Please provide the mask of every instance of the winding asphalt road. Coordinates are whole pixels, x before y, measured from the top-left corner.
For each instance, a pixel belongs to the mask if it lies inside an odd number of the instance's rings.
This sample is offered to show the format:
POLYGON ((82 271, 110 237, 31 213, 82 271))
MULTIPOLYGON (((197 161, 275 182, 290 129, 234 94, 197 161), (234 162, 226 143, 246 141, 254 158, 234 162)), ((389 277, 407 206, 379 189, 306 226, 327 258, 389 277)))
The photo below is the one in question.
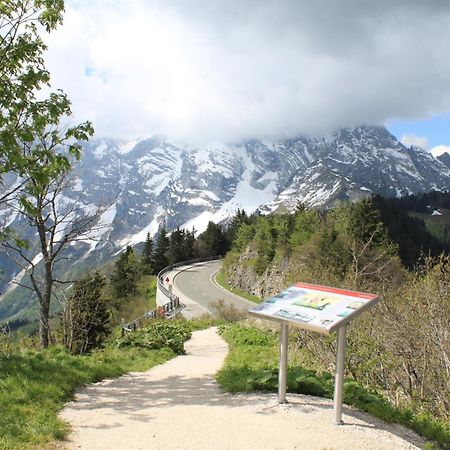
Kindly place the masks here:
POLYGON ((256 304, 231 293, 218 285, 214 280, 214 276, 222 265, 222 261, 212 261, 181 267, 169 275, 173 283, 174 292, 179 296, 181 301, 187 305, 187 315, 191 317, 197 317, 207 312, 212 313, 211 305, 219 299, 223 299, 226 303, 242 311, 249 311, 247 310, 256 304))

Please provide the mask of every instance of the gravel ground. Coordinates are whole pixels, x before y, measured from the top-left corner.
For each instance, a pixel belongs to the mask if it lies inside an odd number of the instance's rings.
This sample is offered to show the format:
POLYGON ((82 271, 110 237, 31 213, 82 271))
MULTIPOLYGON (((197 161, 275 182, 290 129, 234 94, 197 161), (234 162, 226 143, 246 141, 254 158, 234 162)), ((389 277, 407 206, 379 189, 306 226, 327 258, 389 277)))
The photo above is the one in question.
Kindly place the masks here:
POLYGON ((179 357, 143 373, 130 373, 120 378, 91 385, 76 396, 76 401, 67 404, 61 414, 62 418, 70 422, 73 430, 65 444, 70 449, 206 449, 272 449, 390 449, 410 449, 423 448, 424 441, 409 430, 401 426, 388 424, 344 406, 343 411, 344 426, 332 425, 333 415, 331 400, 301 395, 288 395, 288 404, 278 406, 276 396, 272 394, 233 395, 221 393, 214 379, 214 374, 222 365, 228 350, 227 345, 217 333, 215 328, 194 332, 192 339, 186 343, 187 355, 179 357))

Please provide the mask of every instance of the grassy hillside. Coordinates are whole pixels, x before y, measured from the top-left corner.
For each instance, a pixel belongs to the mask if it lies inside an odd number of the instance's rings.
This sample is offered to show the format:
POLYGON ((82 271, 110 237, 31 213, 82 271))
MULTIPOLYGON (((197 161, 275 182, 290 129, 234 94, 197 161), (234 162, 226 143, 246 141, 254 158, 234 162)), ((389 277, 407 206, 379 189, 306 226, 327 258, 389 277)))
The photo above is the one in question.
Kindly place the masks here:
MULTIPOLYGON (((124 301, 120 302, 117 307, 113 312, 115 324, 120 325, 122 320, 127 323, 135 319, 150 310, 156 308, 156 297, 157 281, 156 276, 150 275, 144 275, 138 282, 138 290, 136 294, 131 296, 124 301)), ((106 295, 111 294, 111 287, 108 285, 106 295)))
POLYGON ((418 218, 424 221, 429 232, 438 239, 443 242, 450 244, 450 210, 441 208, 440 211, 441 215, 433 215, 429 212, 425 213, 415 212, 414 211, 410 212, 411 216, 418 218))

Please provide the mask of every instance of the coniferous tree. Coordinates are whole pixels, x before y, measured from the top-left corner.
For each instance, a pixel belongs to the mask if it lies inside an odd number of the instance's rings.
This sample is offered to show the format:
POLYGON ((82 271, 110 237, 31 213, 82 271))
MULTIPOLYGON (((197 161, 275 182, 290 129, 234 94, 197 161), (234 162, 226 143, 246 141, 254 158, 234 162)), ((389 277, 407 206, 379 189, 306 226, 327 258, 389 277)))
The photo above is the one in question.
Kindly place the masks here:
POLYGON ((183 261, 184 257, 183 250, 183 246, 185 235, 185 231, 178 228, 172 232, 169 241, 169 248, 167 252, 167 256, 169 264, 175 264, 179 262, 183 261))
POLYGON ((185 230, 185 234, 183 244, 183 260, 186 261, 194 258, 195 257, 194 252, 195 234, 195 230, 193 229, 194 230, 190 231, 185 230))
POLYGON ((137 282, 141 274, 138 261, 135 254, 134 250, 131 246, 127 246, 125 252, 121 254, 115 264, 115 270, 111 277, 111 281, 115 294, 119 298, 124 298, 134 294, 137 292, 137 282))
MULTIPOLYGON (((433 256, 438 256, 441 252, 450 250, 449 242, 446 242, 445 233, 442 240, 440 240, 429 232, 425 223, 420 217, 415 217, 410 215, 409 211, 422 211, 422 202, 424 198, 426 199, 424 209, 426 212, 429 205, 429 198, 427 194, 419 194, 396 199, 386 198, 376 195, 371 199, 374 206, 379 212, 381 220, 386 228, 390 238, 398 244, 399 248, 399 255, 404 265, 410 268, 415 267, 422 253, 429 253, 433 256)), ((444 192, 441 198, 445 198, 444 192)), ((444 226, 441 230, 445 231, 444 226)))
POLYGON ((153 249, 153 242, 151 238, 150 233, 147 233, 146 241, 145 241, 141 259, 143 268, 143 272, 146 274, 151 274, 154 272, 153 249))
POLYGON ((299 200, 296 205, 295 210, 295 212, 303 212, 307 210, 307 205, 299 200))
POLYGON ((231 220, 229 224, 225 233, 225 237, 227 242, 227 250, 231 247, 233 243, 239 229, 241 225, 249 222, 248 217, 246 213, 242 208, 242 210, 238 209, 235 215, 231 220))
POLYGON ((105 278, 97 272, 94 273, 75 283, 73 294, 69 297, 64 313, 64 343, 67 349, 73 354, 83 354, 101 345, 109 332, 110 316, 109 306, 106 300, 102 295, 102 291, 105 284, 105 278))
POLYGON ((163 227, 160 232, 157 242, 155 250, 153 254, 154 268, 154 273, 157 274, 165 267, 169 265, 168 259, 167 257, 167 253, 169 249, 170 242, 168 237, 167 232, 165 227, 163 227))
POLYGON ((224 234, 220 225, 213 223, 215 222, 210 221, 205 232, 200 235, 199 238, 201 249, 204 254, 203 256, 218 256, 223 255, 226 251, 226 242, 224 234))

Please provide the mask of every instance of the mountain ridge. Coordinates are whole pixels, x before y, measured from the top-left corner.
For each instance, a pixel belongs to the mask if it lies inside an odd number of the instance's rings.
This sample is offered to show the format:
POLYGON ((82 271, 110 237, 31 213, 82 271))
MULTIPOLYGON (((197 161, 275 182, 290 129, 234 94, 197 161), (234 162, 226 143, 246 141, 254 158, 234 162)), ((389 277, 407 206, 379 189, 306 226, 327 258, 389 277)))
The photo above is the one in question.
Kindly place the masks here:
MULTIPOLYGON (((309 207, 326 208, 347 200, 354 201, 374 193, 389 197, 424 191, 450 189, 450 168, 427 152, 417 147, 405 147, 383 127, 362 126, 354 129, 344 129, 326 137, 267 140, 251 140, 235 145, 216 144, 211 146, 195 147, 169 142, 158 136, 134 141, 107 138, 94 139, 83 145, 83 157, 73 170, 71 186, 64 194, 64 201, 70 203, 79 200, 80 214, 88 214, 101 205, 105 205, 99 220, 101 228, 95 241, 86 240, 71 248, 68 255, 88 270, 118 254, 127 244, 134 245, 144 241, 147 234, 155 235, 163 224, 169 231, 178 227, 203 231, 210 219, 216 223, 228 220, 238 209, 265 214, 281 209, 293 210, 300 200, 309 207)), ((0 292, 4 292, 8 283, 19 271, 0 254, 0 264, 6 268, 0 292)), ((11 222, 10 210, 0 210, 0 226, 11 222)), ((24 229, 16 216, 10 226, 24 229)), ((25 237, 33 241, 33 234, 29 233, 25 237)), ((0 319, 2 302, 0 296, 0 319)))

